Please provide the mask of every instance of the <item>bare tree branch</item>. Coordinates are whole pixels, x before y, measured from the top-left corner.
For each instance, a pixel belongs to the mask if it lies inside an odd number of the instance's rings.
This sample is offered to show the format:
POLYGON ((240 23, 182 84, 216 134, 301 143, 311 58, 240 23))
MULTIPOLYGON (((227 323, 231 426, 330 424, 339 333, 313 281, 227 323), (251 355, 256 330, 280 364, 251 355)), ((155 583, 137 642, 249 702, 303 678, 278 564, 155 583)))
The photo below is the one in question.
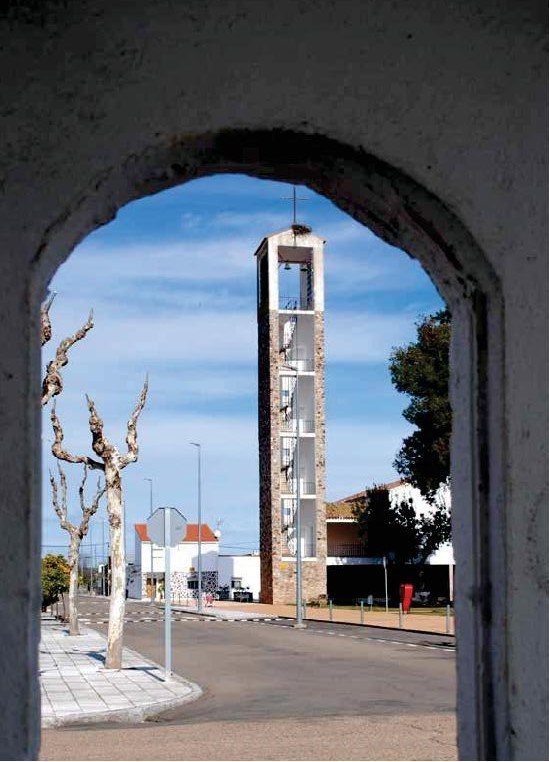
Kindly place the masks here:
POLYGON ((92 436, 92 448, 97 455, 104 460, 108 458, 114 453, 114 449, 104 434, 104 426, 103 421, 99 416, 94 402, 86 393, 86 399, 90 415, 89 420, 89 425, 92 436))
MULTIPOLYGON (((68 364, 68 351, 75 343, 84 338, 94 325, 93 320, 93 310, 89 316, 85 324, 74 334, 64 339, 59 345, 56 352, 55 358, 48 363, 42 387, 42 406, 46 405, 51 398, 60 394, 63 388, 63 382, 61 374, 61 368, 68 364)), ((48 341, 51 336, 51 325, 48 312, 52 299, 46 304, 42 311, 42 344, 44 344, 44 315, 49 327, 49 336, 48 341)))
POLYGON ((81 538, 87 534, 89 522, 91 518, 97 511, 99 506, 99 502, 101 498, 105 493, 107 489, 106 481, 102 488, 100 477, 98 480, 96 493, 90 505, 86 506, 85 502, 84 491, 87 475, 88 466, 84 465, 84 475, 81 483, 79 489, 80 504, 83 517, 79 529, 81 538))
POLYGON ((49 472, 50 478, 50 482, 52 489, 52 500, 54 509, 60 521, 60 526, 71 534, 77 531, 77 527, 68 520, 67 515, 67 487, 65 475, 58 462, 58 468, 60 477, 61 493, 61 504, 59 503, 58 494, 58 485, 51 471, 49 472))
POLYGON ((124 468, 128 464, 137 460, 139 452, 139 448, 137 440, 137 421, 144 407, 146 401, 148 390, 148 377, 146 377, 138 402, 127 424, 127 434, 126 441, 128 449, 128 453, 120 458, 120 468, 124 468))
MULTIPOLYGON (((52 454, 60 460, 72 463, 82 463, 92 469, 104 470, 104 464, 94 460, 88 456, 82 455, 73 455, 63 448, 63 442, 64 437, 61 424, 56 414, 55 406, 52 406, 51 415, 51 419, 55 440, 52 446, 52 454)), ((90 427, 91 425, 91 417, 90 419, 90 427)))
POLYGON ((50 308, 56 295, 54 291, 47 301, 41 306, 41 345, 43 346, 50 341, 52 334, 51 321, 49 315, 50 308))
POLYGON ((50 481, 52 488, 52 497, 54 509, 59 518, 61 527, 69 533, 70 539, 68 558, 70 570, 69 599, 69 634, 74 635, 79 635, 78 614, 78 563, 81 545, 84 538, 87 534, 91 517, 97 512, 100 500, 107 488, 106 484, 101 488, 100 478, 98 482, 97 491, 90 505, 85 504, 84 492, 87 476, 87 466, 84 464, 84 475, 79 490, 82 518, 78 527, 68 520, 67 495, 67 483, 65 473, 57 461, 61 488, 61 503, 59 502, 58 485, 50 469, 50 481))

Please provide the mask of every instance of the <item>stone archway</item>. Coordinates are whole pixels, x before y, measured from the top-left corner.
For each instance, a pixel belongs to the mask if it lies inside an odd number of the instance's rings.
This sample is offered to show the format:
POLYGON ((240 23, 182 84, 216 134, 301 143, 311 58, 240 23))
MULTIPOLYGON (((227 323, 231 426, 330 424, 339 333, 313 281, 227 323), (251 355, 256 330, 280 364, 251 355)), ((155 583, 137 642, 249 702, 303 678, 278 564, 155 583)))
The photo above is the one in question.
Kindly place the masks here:
POLYGON ((398 246, 420 261, 453 311, 454 322, 452 398, 456 417, 453 445, 454 536, 459 569, 456 581, 458 633, 461 648, 458 669, 458 710, 461 748, 468 756, 491 757, 503 742, 504 734, 499 724, 506 710, 494 711, 494 703, 504 692, 501 685, 506 647, 504 642, 505 596, 495 592, 489 581, 494 573, 503 575, 504 547, 494 547, 494 538, 501 536, 501 508, 505 500, 500 474, 504 471, 502 367, 502 303, 499 282, 484 255, 466 229, 442 203, 410 179, 373 156, 353 150, 330 139, 281 130, 267 131, 228 130, 161 145, 121 163, 118 171, 74 201, 72 208, 49 227, 34 263, 33 308, 36 316, 44 289, 56 267, 68 256, 75 244, 127 202, 196 178, 218 173, 235 172, 304 184, 324 195, 391 244, 398 246), (486 400, 492 399, 488 416, 486 400))

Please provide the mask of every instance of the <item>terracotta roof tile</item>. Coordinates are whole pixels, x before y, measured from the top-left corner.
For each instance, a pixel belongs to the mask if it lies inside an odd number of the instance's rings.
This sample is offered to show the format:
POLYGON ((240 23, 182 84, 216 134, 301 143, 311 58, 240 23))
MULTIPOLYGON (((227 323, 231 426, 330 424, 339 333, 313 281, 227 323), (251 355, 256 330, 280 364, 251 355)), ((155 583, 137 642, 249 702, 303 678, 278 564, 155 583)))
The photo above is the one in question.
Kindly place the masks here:
POLYGON ((354 505, 341 502, 326 503, 326 519, 354 519, 353 509, 354 505))
MULTIPOLYGON (((350 503, 360 499, 363 499, 365 495, 365 490, 354 494, 340 499, 341 500, 335 501, 338 503, 350 503)), ((401 486, 406 483, 404 480, 398 480, 383 484, 375 485, 375 487, 382 489, 386 489, 390 490, 401 486)), ((368 488, 373 490, 374 487, 368 488)))
MULTIPOLYGON (((185 537, 182 540, 182 542, 198 542, 198 523, 188 523, 185 537)), ((218 539, 208 525, 203 523, 202 525, 201 538, 203 542, 218 542, 218 539)), ((150 541, 147 532, 146 523, 139 523, 134 525, 137 533, 142 542, 146 542, 150 541)))

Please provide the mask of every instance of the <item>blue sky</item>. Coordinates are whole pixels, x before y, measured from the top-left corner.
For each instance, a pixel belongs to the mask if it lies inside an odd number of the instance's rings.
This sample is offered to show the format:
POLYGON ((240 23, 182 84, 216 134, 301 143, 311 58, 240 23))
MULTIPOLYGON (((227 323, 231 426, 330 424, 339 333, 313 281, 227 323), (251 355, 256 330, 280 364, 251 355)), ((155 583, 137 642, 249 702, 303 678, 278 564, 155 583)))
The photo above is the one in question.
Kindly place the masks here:
MULTIPOLYGON (((153 478, 154 504, 178 506, 190 521, 196 521, 196 451, 188 442, 197 441, 203 445, 203 516, 214 529, 220 519, 224 552, 247 552, 258 548, 257 370, 255 250, 263 237, 291 225, 291 186, 231 174, 198 180, 126 206, 113 222, 88 236, 59 270, 50 286, 58 293, 51 311, 54 339, 44 347, 44 365, 53 353, 57 342, 82 324, 93 307, 96 327, 73 349, 64 375, 65 389, 56 406, 64 428, 66 446, 74 453, 91 453, 84 392, 95 400, 109 438, 123 447, 127 422, 147 372, 150 383, 149 398, 138 425, 140 460, 123 471, 128 529, 149 514, 149 483, 143 479, 153 478)), ((332 500, 363 489, 364 485, 396 478, 391 462, 410 428, 400 414, 407 401, 391 385, 388 369, 390 349, 414 339, 417 318, 442 308, 442 301, 418 263, 382 241, 327 200, 303 187, 297 217, 325 239, 326 341, 327 499, 332 500)), ((43 543, 45 550, 62 552, 67 540, 53 512, 47 470, 52 465, 49 409, 44 412, 44 458, 43 543)), ((72 516, 78 519, 77 486, 81 468, 65 464, 71 487, 72 516)), ((93 543, 100 543, 104 506, 95 522, 93 543)), ((128 551, 133 553, 133 531, 128 532, 128 551)))

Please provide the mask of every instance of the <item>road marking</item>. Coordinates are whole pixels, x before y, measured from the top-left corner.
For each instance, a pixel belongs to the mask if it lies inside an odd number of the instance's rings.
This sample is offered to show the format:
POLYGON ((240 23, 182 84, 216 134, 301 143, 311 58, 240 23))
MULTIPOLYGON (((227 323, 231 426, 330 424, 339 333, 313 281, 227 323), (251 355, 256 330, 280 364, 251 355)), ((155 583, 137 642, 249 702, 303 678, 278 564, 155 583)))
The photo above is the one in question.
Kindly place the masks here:
MULTIPOLYGON (((417 648, 421 648, 455 654, 455 648, 393 640, 368 636, 363 636, 309 627, 308 631, 321 635, 345 637, 357 640, 417 648)), ((172 621, 179 622, 237 622, 250 622, 256 624, 265 624, 275 623, 279 626, 288 629, 293 629, 292 623, 285 619, 279 617, 251 618, 227 618, 183 615, 179 617, 172 617, 172 621)), ((128 623, 147 623, 164 621, 164 617, 160 615, 156 617, 146 617, 138 619, 128 618, 124 620, 128 623)), ((94 620, 82 617, 80 621, 84 624, 108 624, 108 619, 94 620)), ((149 610, 142 613, 150 613, 149 610)), ((87 616, 91 615, 86 611, 87 616)))

